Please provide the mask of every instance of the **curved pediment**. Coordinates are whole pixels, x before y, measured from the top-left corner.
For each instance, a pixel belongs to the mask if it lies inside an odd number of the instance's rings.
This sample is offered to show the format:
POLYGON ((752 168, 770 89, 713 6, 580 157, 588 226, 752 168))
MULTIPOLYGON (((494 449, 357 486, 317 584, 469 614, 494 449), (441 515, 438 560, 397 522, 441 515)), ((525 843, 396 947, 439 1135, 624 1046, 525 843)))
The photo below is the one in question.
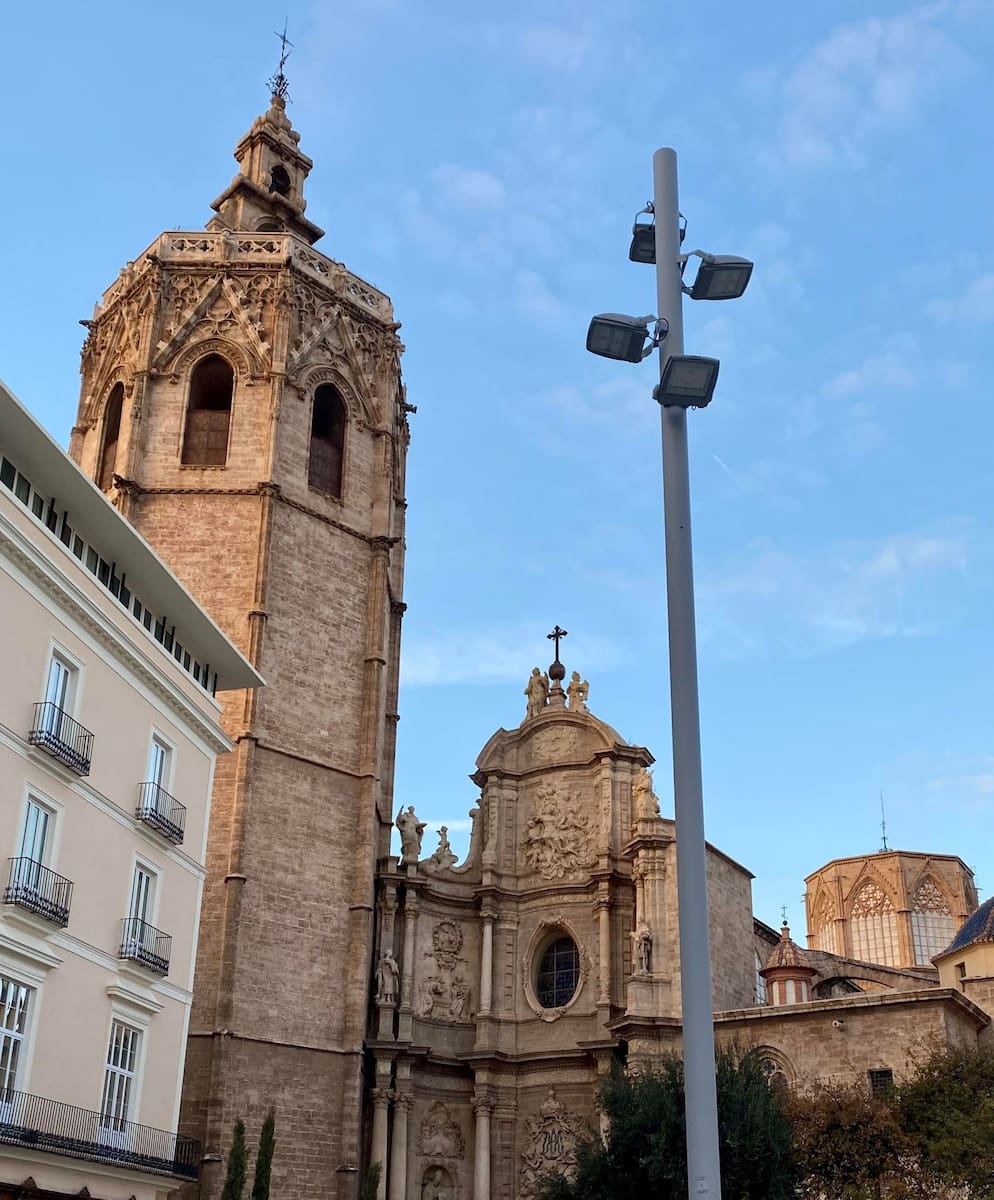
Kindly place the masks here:
POLYGON ((477 766, 482 773, 496 770, 517 774, 554 766, 589 763, 597 754, 627 746, 614 729, 591 714, 550 708, 537 716, 526 718, 516 730, 500 729, 490 738, 477 759, 477 766))

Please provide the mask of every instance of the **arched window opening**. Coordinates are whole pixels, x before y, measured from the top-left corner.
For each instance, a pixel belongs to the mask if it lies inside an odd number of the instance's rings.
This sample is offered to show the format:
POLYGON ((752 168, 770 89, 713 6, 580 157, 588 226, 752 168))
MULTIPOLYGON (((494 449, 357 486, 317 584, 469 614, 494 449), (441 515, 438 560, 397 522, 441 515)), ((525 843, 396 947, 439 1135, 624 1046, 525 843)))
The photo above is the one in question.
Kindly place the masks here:
POLYGON ((786 1061, 770 1049, 762 1046, 758 1051, 759 1065, 771 1091, 783 1094, 787 1093, 791 1090, 792 1082, 792 1074, 786 1061))
POLYGON ((535 994, 542 1009, 563 1008, 573 997, 580 982, 580 965, 578 948, 570 936, 561 936, 549 944, 541 955, 535 981, 535 994))
POLYGON ((313 404, 308 471, 308 481, 310 486, 332 496, 340 497, 342 492, 342 475, 346 414, 345 405, 333 384, 323 384, 316 389, 313 404))
POLYGON ((118 382, 112 389, 105 408, 103 442, 97 479, 98 485, 103 491, 111 487, 115 470, 124 395, 123 383, 118 382))
POLYGON ((256 231, 264 233, 280 233, 284 232, 284 227, 281 222, 273 218, 263 218, 256 226, 256 231))
POLYGON ((955 936, 956 926, 947 902, 934 880, 926 877, 917 888, 912 904, 911 919, 915 965, 930 965, 933 956, 942 952, 955 936))
POLYGON ((896 912, 890 899, 879 886, 871 881, 867 881, 860 888, 853 902, 851 912, 851 924, 853 947, 853 955, 857 960, 891 966, 899 966, 899 961, 896 912))
POLYGON ((181 461, 185 465, 224 465, 226 461, 234 380, 233 369, 225 359, 215 353, 200 360, 191 374, 189 399, 181 461))
POLYGON ((269 190, 283 196, 289 195, 291 188, 291 179, 286 169, 281 165, 277 165, 272 168, 269 190))

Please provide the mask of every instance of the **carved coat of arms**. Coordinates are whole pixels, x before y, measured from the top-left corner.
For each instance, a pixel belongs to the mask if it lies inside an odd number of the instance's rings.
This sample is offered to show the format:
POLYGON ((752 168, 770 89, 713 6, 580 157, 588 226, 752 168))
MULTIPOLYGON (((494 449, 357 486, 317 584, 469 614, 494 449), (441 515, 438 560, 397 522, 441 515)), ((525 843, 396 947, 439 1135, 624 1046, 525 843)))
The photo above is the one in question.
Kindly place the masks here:
POLYGON ((531 817, 526 822, 523 840, 523 853, 529 866, 547 879, 558 879, 583 873, 591 864, 590 837, 588 817, 577 809, 575 802, 550 786, 538 792, 531 817))
POLYGON ((528 1143, 522 1155, 519 1192, 519 1200, 531 1200, 540 1193, 545 1178, 553 1174, 572 1182, 576 1173, 578 1143, 590 1136, 586 1124, 581 1117, 569 1113, 558 1099, 554 1088, 550 1087, 537 1116, 527 1119, 528 1143))

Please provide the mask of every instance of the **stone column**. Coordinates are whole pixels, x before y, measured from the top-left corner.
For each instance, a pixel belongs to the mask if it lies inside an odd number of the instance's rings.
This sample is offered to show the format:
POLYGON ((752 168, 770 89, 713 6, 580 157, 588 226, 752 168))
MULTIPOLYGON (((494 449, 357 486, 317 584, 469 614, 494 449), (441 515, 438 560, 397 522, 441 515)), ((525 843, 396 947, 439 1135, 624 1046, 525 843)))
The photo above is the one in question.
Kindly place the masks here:
POLYGON ((493 936, 494 914, 490 912, 484 912, 483 917, 480 987, 480 1016, 490 1016, 492 1011, 493 983, 493 936))
POLYGON ((605 896, 599 898, 594 906, 598 916, 599 934, 599 961, 600 971, 598 1004, 609 1004, 611 995, 611 932, 610 917, 611 907, 610 900, 605 896))
POLYGON ((487 1099, 478 1099, 473 1103, 476 1120, 473 1200, 490 1200, 491 1184, 491 1123, 492 1103, 487 1099))
POLYGON ((413 1098, 408 1094, 397 1094, 394 1103, 394 1118, 390 1151, 390 1163, 389 1200, 406 1200, 407 1188, 408 1142, 408 1116, 413 1098))
POLYGON ((645 869, 640 856, 633 866, 633 880, 635 887, 635 927, 645 919, 645 869))
POLYGON ((410 1040, 412 1033, 413 1017, 414 961, 418 906, 418 898, 416 892, 408 885, 404 906, 404 934, 401 973, 401 986, 398 1035, 399 1040, 410 1040))
POLYGON ((386 1200, 387 1154, 387 1123, 390 1092, 387 1088, 377 1087, 372 1089, 373 1115, 371 1146, 371 1164, 380 1163, 381 1170, 377 1188, 377 1200, 386 1200))

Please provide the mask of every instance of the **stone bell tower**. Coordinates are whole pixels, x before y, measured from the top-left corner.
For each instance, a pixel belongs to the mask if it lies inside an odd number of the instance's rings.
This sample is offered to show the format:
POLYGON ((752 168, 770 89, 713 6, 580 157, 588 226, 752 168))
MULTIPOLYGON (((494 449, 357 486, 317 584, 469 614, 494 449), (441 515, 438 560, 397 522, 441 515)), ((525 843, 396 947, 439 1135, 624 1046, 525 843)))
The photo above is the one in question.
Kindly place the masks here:
MULTIPOLYGON (((275 1109, 278 1146, 272 1188, 284 1200, 354 1196, 361 1153, 362 1044, 369 1004, 375 861, 389 852, 404 554, 404 471, 409 432, 398 358, 402 350, 388 297, 312 247, 323 232, 305 216, 304 184, 312 165, 288 119, 279 75, 270 106, 235 147, 239 173, 213 204, 216 213, 204 231, 165 233, 124 269, 96 307, 82 354, 82 394, 70 451, 268 680, 263 690, 225 696, 224 725, 238 748, 218 764, 208 840, 208 860, 181 1127, 204 1142, 203 1200, 219 1195, 234 1120, 245 1119, 250 1146, 268 1109, 275 1109)), ((166 645, 180 658, 164 611, 166 645)), ((167 929, 169 897, 163 895, 158 910, 167 929)))

